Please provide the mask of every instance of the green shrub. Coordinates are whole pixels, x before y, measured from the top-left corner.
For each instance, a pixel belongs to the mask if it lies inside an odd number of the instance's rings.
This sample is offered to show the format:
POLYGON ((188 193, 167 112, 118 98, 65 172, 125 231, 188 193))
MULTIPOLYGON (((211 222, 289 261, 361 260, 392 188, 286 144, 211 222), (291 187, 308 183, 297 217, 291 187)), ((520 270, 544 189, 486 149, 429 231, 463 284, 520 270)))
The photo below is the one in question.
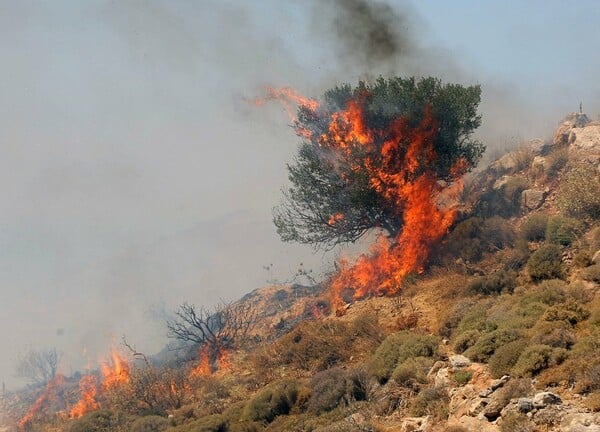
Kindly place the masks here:
POLYGON ((516 340, 520 338, 521 336, 520 332, 515 329, 498 329, 489 333, 483 334, 475 344, 464 352, 464 355, 476 362, 486 362, 496 350, 498 348, 503 345, 516 340))
POLYGON ((567 214, 574 217, 583 218, 589 217, 596 220, 600 218, 600 176, 596 168, 589 164, 583 164, 575 167, 565 174, 560 182, 557 199, 557 204, 559 208, 567 214))
POLYGON ((377 349, 371 358, 369 365, 369 369, 372 375, 376 377, 379 381, 384 382, 388 380, 397 366, 409 358, 420 357, 431 357, 436 356, 439 343, 438 337, 433 336, 416 334, 408 331, 402 331, 388 336, 377 349))
POLYGON ((164 417, 151 415, 151 416, 142 417, 137 419, 132 423, 131 428, 131 432, 161 432, 167 429, 169 425, 169 421, 164 417))
POLYGON ((546 231, 546 238, 549 242, 560 245, 567 246, 571 245, 583 233, 584 227, 583 223, 576 219, 557 215, 549 218, 546 231))
POLYGON ((437 420, 446 419, 448 415, 449 396, 445 388, 435 387, 429 387, 422 390, 417 396, 413 398, 410 408, 411 415, 422 416, 428 415, 437 420))
POLYGON ((367 386, 367 376, 360 370, 353 370, 348 372, 340 368, 333 368, 316 374, 311 381, 312 392, 307 406, 310 413, 318 415, 324 412, 330 411, 341 405, 347 405, 352 402, 366 399, 368 391, 367 386))
POLYGON ((427 383, 427 374, 433 363, 432 357, 415 357, 413 358, 408 358, 397 366, 392 374, 391 378, 396 382, 404 387, 409 388, 418 389, 423 384, 427 383))
POLYGON ((107 410, 98 410, 87 414, 78 419, 73 421, 69 428, 69 432, 113 432, 123 430, 124 432, 127 420, 123 414, 107 410))
POLYGON ((563 268, 561 258, 561 252, 558 246, 554 245, 544 245, 532 254, 527 263, 527 270, 532 280, 537 281, 547 279, 563 278, 563 268))
POLYGON ((591 266, 582 270, 581 277, 585 280, 600 283, 600 264, 595 264, 591 266))
POLYGON ((548 215, 543 213, 537 213, 530 216, 522 225, 520 229, 521 234, 523 238, 529 241, 541 241, 545 239, 548 220, 548 215))
POLYGON ((269 423, 277 416, 288 414, 296 402, 298 395, 298 382, 293 380, 286 380, 288 381, 278 382, 271 385, 258 392, 247 404, 244 409, 242 415, 242 421, 263 421, 269 423))
POLYGON ((549 307, 544 314, 543 319, 547 321, 561 321, 573 325, 588 318, 590 314, 590 312, 574 300, 571 299, 566 302, 554 305, 549 307))
POLYGON ((495 272, 488 275, 478 277, 470 283, 468 287, 469 291, 475 294, 484 294, 482 295, 498 294, 502 292, 512 292, 516 286, 517 282, 515 272, 511 271, 500 270, 500 271, 495 272))
POLYGON ((504 375, 509 374, 526 347, 528 343, 525 339, 519 339, 514 341, 513 341, 499 347, 496 350, 490 358, 488 364, 491 375, 495 378, 498 378, 504 375))
POLYGON ((460 334, 456 337, 453 345, 455 352, 461 354, 469 348, 474 345, 481 336, 481 332, 477 330, 468 330, 460 334))
POLYGON ((535 326, 532 330, 531 342, 535 344, 541 344, 550 346, 554 348, 562 348, 569 349, 576 341, 570 325, 562 321, 553 321, 551 322, 542 320, 535 325, 535 326))
POLYGON ((497 324, 488 320, 487 315, 490 306, 488 302, 482 302, 482 303, 475 305, 468 310, 457 325, 456 332, 457 335, 469 330, 477 330, 483 332, 487 332, 495 330, 497 328, 497 324))
POLYGON ((517 361, 513 370, 517 376, 533 376, 549 366, 553 353, 553 349, 546 345, 537 344, 527 347, 522 353, 517 361))
POLYGON ((454 380, 460 385, 464 385, 468 383, 471 379, 473 376, 473 372, 468 370, 459 370, 454 373, 454 380))

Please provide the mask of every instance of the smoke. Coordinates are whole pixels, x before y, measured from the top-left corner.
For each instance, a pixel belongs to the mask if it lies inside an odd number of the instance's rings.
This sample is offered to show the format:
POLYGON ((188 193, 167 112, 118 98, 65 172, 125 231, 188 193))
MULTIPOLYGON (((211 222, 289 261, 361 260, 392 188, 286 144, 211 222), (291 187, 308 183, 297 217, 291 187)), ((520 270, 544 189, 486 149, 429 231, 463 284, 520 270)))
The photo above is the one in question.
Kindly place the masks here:
POLYGON ((314 16, 317 21, 324 20, 316 25, 325 28, 333 28, 336 37, 334 45, 338 59, 344 62, 351 62, 368 67, 396 60, 409 54, 415 46, 415 42, 411 33, 407 26, 407 17, 393 8, 389 4, 365 0, 336 0, 329 2, 319 2, 319 6, 315 5, 314 16))

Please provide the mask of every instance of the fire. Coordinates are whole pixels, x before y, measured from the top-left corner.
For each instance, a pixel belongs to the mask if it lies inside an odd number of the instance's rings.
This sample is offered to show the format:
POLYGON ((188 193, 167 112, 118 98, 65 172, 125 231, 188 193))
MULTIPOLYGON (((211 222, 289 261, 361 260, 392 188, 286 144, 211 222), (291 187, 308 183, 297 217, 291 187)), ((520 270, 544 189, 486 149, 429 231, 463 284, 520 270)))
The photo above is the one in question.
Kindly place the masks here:
MULTIPOLYGON (((430 107, 426 108, 419 124, 412 124, 407 117, 398 116, 385 127, 370 127, 366 119, 365 107, 370 95, 366 90, 347 102, 346 108, 324 116, 318 105, 306 104, 305 98, 287 99, 311 111, 317 120, 328 125, 320 136, 314 137, 312 131, 305 131, 297 120, 294 124, 298 135, 308 139, 331 155, 334 161, 340 157, 353 172, 367 175, 370 186, 382 196, 402 226, 401 232, 380 235, 368 254, 363 254, 353 264, 343 258, 340 262, 340 271, 331 281, 332 305, 339 311, 344 303, 344 297, 350 296, 355 300, 371 295, 395 295, 400 291, 404 278, 410 273, 423 271, 433 245, 441 240, 455 220, 459 193, 462 187, 461 179, 470 167, 466 160, 460 158, 450 170, 451 183, 440 182, 433 167, 437 157, 434 144, 439 126, 430 107), (351 157, 358 148, 362 158, 351 157)), ((345 218, 341 212, 331 215, 327 223, 332 226, 345 218)), ((269 94, 282 96, 284 91, 269 94)))
POLYGON ((199 360, 197 366, 191 371, 190 376, 193 377, 207 377, 212 375, 212 371, 210 351, 208 345, 203 345, 199 353, 199 360))
POLYGON ((130 373, 130 368, 127 361, 117 350, 113 349, 110 356, 110 360, 101 363, 100 368, 102 375, 102 385, 104 389, 110 389, 126 383, 129 381, 130 373))
POLYGON ((63 386, 65 379, 63 375, 57 374, 52 380, 48 382, 44 390, 27 412, 19 421, 17 425, 19 430, 23 431, 28 424, 34 419, 36 415, 44 406, 47 402, 56 396, 59 388, 63 386))
POLYGON ((80 395, 80 400, 75 404, 69 412, 69 418, 78 418, 89 412, 94 411, 101 407, 97 401, 98 391, 98 385, 97 378, 93 375, 84 375, 79 382, 80 395))
POLYGON ((194 369, 190 372, 190 376, 195 378, 202 377, 208 377, 218 370, 225 370, 230 369, 232 364, 231 359, 231 350, 224 348, 220 348, 216 350, 216 355, 209 345, 204 345, 200 348, 198 363, 194 369))

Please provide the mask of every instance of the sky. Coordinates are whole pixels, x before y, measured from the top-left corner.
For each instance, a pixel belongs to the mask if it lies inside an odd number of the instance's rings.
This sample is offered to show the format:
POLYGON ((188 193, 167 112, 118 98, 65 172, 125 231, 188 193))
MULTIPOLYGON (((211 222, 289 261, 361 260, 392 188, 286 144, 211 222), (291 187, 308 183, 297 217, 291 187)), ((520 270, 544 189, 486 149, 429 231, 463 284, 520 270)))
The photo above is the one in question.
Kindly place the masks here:
POLYGON ((285 163, 291 161, 298 142, 283 108, 275 103, 258 109, 247 101, 264 94, 264 86, 291 86, 314 98, 335 84, 392 75, 436 75, 446 81, 481 85, 483 124, 478 134, 493 152, 516 145, 526 139, 550 136, 561 117, 582 105, 593 119, 600 113, 600 57, 593 48, 600 36, 600 5, 595 1, 404 1, 334 0, 276 1, 214 0, 42 1, 0 1, 0 313, 0 379, 11 386, 23 383, 13 377, 16 359, 29 349, 55 347, 62 352, 61 369, 65 373, 92 366, 124 335, 140 351, 153 354, 166 343, 165 317, 184 301, 209 307, 221 299, 229 301, 272 281, 289 282, 301 262, 317 274, 327 270, 336 255, 313 251, 310 247, 280 243, 270 218, 286 180, 285 163), (372 29, 385 30, 383 41, 365 38, 372 29))

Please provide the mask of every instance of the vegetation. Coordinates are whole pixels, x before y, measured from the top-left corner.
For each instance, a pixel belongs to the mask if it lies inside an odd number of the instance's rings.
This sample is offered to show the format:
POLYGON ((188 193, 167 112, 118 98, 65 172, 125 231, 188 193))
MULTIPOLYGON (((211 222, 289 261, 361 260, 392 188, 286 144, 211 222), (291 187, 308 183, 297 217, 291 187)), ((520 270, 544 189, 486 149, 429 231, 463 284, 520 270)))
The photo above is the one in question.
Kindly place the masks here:
POLYGON ((532 254, 527 263, 527 270, 532 280, 537 281, 548 279, 562 278, 564 275, 564 271, 561 258, 561 251, 558 246, 551 244, 544 245, 532 254))
POLYGON ((560 183, 557 203, 560 209, 568 215, 577 218, 589 218, 595 220, 600 219, 600 175, 595 167, 590 164, 582 164, 571 169, 563 178, 560 183))
MULTIPOLYGON (((475 166, 485 147, 470 136, 481 123, 477 110, 480 99, 480 86, 465 87, 453 84, 443 84, 436 78, 392 78, 388 80, 381 78, 371 84, 361 82, 353 89, 349 84, 336 87, 325 93, 321 107, 317 110, 309 106, 300 106, 295 127, 303 141, 293 164, 288 165, 290 188, 285 190, 282 204, 274 209, 274 220, 278 233, 284 241, 292 241, 327 247, 346 242, 353 242, 373 228, 382 228, 394 239, 402 227, 402 214, 393 198, 384 193, 374 185, 364 163, 368 159, 373 169, 382 169, 387 174, 397 174, 404 166, 387 166, 381 150, 387 138, 402 121, 411 130, 418 130, 429 111, 437 127, 434 139, 435 160, 426 166, 423 160, 418 170, 413 170, 411 176, 417 176, 427 169, 440 180, 451 181, 456 179, 454 168, 459 160, 466 168, 475 166), (361 116, 366 128, 372 131, 372 146, 360 145, 356 136, 348 138, 342 153, 335 144, 339 141, 337 133, 329 128, 330 118, 337 116, 336 125, 343 129, 349 128, 340 112, 352 106, 358 106, 362 111, 361 116)), ((404 138, 395 141, 394 153, 404 155, 410 141, 404 138)))

